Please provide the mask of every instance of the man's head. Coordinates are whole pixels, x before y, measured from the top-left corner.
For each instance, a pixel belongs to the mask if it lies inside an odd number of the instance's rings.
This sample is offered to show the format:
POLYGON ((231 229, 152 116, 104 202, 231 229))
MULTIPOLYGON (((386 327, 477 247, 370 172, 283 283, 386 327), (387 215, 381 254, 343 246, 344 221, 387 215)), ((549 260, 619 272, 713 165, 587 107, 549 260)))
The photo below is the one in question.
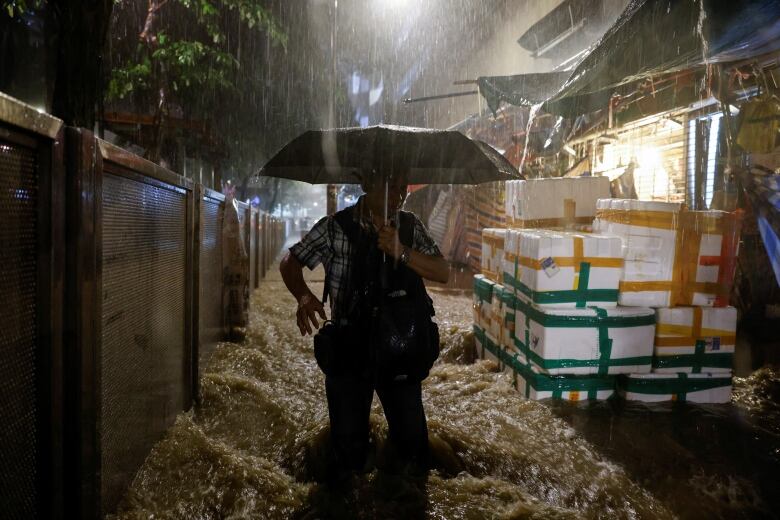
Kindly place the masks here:
POLYGON ((387 210, 389 215, 401 208, 407 196, 408 180, 408 173, 405 171, 397 171, 387 174, 383 174, 376 172, 370 174, 361 182, 361 186, 366 195, 367 202, 372 211, 381 214, 384 210, 385 182, 387 182, 388 187, 387 210))

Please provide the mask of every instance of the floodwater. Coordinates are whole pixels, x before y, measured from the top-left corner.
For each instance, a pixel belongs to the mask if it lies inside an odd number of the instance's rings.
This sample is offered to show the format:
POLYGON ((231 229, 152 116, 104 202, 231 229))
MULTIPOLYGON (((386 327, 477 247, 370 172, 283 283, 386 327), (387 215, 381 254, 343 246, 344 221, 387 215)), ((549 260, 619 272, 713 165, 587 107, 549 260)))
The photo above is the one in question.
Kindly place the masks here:
MULTIPOLYGON (((323 378, 314 361, 310 338, 301 338, 293 319, 294 303, 274 268, 254 295, 248 338, 243 344, 220 343, 202 377, 202 406, 181 416, 145 462, 121 504, 118 518, 176 518, 199 519, 246 518, 401 518, 472 519, 495 518, 772 518, 780 508, 780 371, 767 369, 735 383, 735 397, 732 405, 697 406, 685 404, 647 406, 616 401, 577 404, 528 401, 518 394, 489 361, 473 361, 470 299, 464 295, 433 293, 442 334, 442 356, 422 387, 436 466, 426 478, 398 475, 390 464, 392 457, 382 448, 387 428, 376 398, 371 418, 376 468, 337 490, 318 483, 328 463, 328 431, 323 378)), ((321 292, 322 271, 308 275, 314 294, 321 292)))

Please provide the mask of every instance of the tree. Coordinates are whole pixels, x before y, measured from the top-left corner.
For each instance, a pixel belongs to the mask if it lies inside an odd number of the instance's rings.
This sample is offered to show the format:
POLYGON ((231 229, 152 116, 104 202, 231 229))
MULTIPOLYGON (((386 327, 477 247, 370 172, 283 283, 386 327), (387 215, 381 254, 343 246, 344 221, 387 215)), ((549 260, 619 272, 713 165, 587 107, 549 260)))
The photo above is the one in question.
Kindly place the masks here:
MULTIPOLYGON (((110 51, 112 64, 108 85, 107 102, 118 107, 125 101, 130 100, 136 113, 153 114, 154 130, 150 142, 145 143, 148 159, 160 161, 169 128, 165 121, 175 115, 179 119, 209 121, 213 133, 227 137, 246 122, 241 120, 250 115, 239 107, 249 103, 251 95, 262 87, 261 63, 254 59, 254 50, 264 34, 272 45, 286 46, 287 37, 262 0, 149 0, 146 11, 140 14, 134 11, 132 3, 118 3, 112 32, 116 34, 137 34, 136 38, 113 38, 110 51)), ((226 142, 234 157, 240 151, 226 142)))

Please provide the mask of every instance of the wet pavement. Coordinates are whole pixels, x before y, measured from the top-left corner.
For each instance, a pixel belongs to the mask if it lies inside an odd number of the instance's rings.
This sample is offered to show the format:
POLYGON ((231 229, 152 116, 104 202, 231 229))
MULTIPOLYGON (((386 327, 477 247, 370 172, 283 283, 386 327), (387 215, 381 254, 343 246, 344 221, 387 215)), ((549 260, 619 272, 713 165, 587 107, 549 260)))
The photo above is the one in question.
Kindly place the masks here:
MULTIPOLYGON (((305 518, 435 518, 439 519, 530 518, 773 518, 780 509, 780 370, 765 369, 746 379, 736 380, 733 404, 702 406, 680 403, 648 406, 617 401, 586 403, 535 402, 523 399, 489 361, 473 361, 470 296, 438 291, 433 293, 442 335, 442 355, 422 387, 436 467, 425 478, 398 474, 392 466, 393 455, 385 448, 386 425, 376 398, 371 417, 375 469, 337 489, 319 483, 328 465, 328 430, 323 378, 314 360, 310 338, 301 338, 294 321, 294 302, 273 268, 254 295, 247 340, 243 344, 220 343, 202 377, 202 405, 183 415, 151 453, 122 502, 118 518, 305 518)), ((322 292, 322 271, 307 274, 314 294, 322 292)))

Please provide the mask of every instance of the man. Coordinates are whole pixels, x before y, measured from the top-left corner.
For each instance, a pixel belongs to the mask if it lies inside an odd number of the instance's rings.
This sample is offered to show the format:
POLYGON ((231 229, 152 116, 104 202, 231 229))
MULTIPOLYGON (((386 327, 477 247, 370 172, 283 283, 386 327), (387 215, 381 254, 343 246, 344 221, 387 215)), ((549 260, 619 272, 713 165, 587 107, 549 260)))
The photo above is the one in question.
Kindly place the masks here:
MULTIPOLYGON (((321 326, 318 318, 326 319, 323 303, 310 291, 303 278, 302 269, 304 265, 311 269, 322 263, 326 272, 326 296, 331 300, 331 320, 353 331, 340 340, 344 349, 354 348, 354 355, 349 354, 349 369, 336 374, 326 374, 326 389, 333 446, 340 470, 360 471, 364 468, 368 449, 370 407, 375 389, 382 404, 389 429, 389 439, 403 461, 422 466, 427 465, 428 447, 427 425, 421 399, 421 380, 410 378, 381 382, 371 375, 371 361, 364 353, 368 351, 371 330, 366 330, 365 302, 361 296, 365 285, 372 280, 371 276, 359 276, 368 258, 382 257, 405 266, 423 289, 421 278, 447 283, 449 273, 448 264, 420 221, 410 213, 405 214, 407 222, 413 221, 411 247, 402 245, 398 225, 385 222, 385 178, 376 174, 361 183, 365 193, 355 205, 318 221, 307 235, 292 247, 281 262, 280 269, 285 284, 298 302, 297 323, 302 335, 310 334, 321 326), (338 222, 347 223, 349 228, 361 230, 359 245, 351 242, 348 233, 338 222)), ((387 215, 394 217, 404 202, 407 192, 406 175, 388 174, 387 215)))

